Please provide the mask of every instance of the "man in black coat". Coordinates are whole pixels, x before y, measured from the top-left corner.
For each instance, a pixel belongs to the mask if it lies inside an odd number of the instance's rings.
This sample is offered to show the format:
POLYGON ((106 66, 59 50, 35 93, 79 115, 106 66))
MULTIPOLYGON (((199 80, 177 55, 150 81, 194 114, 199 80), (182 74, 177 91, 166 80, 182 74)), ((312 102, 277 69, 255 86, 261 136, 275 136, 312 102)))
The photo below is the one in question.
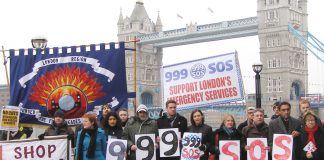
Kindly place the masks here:
MULTIPOLYGON (((168 100, 166 103, 166 109, 167 113, 168 114, 164 115, 157 120, 158 128, 159 129, 174 128, 178 128, 180 133, 181 133, 181 138, 183 135, 183 133, 187 131, 188 124, 187 123, 187 119, 176 112, 176 106, 177 108, 176 101, 172 100, 168 100)), ((163 157, 163 159, 161 156, 160 160, 178 160, 181 158, 179 157, 166 157, 168 158, 163 157)), ((180 142, 181 145, 181 140, 180 142)), ((182 139, 178 139, 180 140, 182 139)))
POLYGON ((293 152, 292 159, 299 159, 298 153, 296 153, 297 146, 296 145, 297 141, 297 137, 300 135, 301 127, 300 121, 290 116, 291 107, 290 103, 286 102, 281 102, 278 107, 279 111, 280 117, 277 118, 269 122, 269 137, 268 142, 270 147, 271 146, 272 148, 274 134, 283 134, 292 135, 294 139, 293 146, 293 152))

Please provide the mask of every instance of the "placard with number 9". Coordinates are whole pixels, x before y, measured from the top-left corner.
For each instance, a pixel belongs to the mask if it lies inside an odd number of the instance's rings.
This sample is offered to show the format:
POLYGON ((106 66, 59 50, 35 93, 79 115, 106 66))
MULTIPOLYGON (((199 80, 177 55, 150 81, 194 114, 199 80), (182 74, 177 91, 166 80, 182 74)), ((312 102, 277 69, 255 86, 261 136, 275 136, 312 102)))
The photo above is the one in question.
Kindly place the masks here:
POLYGON ((135 135, 135 140, 137 148, 136 153, 136 159, 139 160, 154 160, 156 159, 155 146, 155 134, 138 134, 140 135, 135 135))
POLYGON ((125 160, 127 148, 127 140, 113 139, 108 139, 107 150, 107 159, 112 160, 125 160))
POLYGON ((163 157, 171 157, 180 156, 179 143, 179 139, 178 137, 179 133, 178 128, 172 128, 168 129, 159 129, 159 136, 161 140, 160 141, 160 156, 163 157))

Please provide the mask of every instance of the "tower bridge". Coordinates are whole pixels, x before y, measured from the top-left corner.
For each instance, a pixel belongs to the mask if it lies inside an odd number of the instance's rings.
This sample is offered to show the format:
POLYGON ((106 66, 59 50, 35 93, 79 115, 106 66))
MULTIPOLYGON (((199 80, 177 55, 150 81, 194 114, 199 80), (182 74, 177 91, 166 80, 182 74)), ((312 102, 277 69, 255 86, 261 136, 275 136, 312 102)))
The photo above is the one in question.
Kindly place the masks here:
POLYGON ((284 100, 290 100, 296 102, 300 95, 307 93, 308 70, 307 57, 306 51, 288 31, 288 25, 292 24, 304 37, 308 31, 307 12, 307 0, 257 0, 257 16, 234 20, 225 21, 202 25, 192 24, 188 24, 185 28, 181 28, 165 31, 162 30, 163 25, 159 13, 155 22, 150 19, 146 11, 142 1, 137 1, 130 17, 125 17, 120 13, 117 25, 118 27, 118 41, 125 41, 132 40, 136 35, 140 41, 137 45, 136 70, 137 79, 135 83, 134 81, 134 61, 132 52, 126 52, 126 71, 128 87, 129 91, 134 91, 134 83, 136 84, 137 104, 142 103, 148 106, 162 106, 161 101, 161 78, 160 69, 162 66, 163 48, 190 44, 252 36, 259 36, 260 60, 264 65, 261 75, 262 104, 267 107, 275 101, 284 100))

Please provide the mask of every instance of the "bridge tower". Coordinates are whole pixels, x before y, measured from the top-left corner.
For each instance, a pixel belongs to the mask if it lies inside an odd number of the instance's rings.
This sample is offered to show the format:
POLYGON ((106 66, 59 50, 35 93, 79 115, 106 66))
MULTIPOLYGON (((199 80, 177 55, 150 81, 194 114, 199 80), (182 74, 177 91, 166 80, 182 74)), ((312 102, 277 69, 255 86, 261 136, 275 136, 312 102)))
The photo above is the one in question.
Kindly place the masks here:
MULTIPOLYGON (((146 44, 144 45, 137 45, 136 66, 136 91, 137 91, 136 95, 137 105, 144 104, 148 107, 157 106, 161 106, 161 91, 160 70, 162 66, 162 48, 153 47, 153 44, 146 44)), ((135 36, 142 34, 146 34, 158 32, 162 32, 162 23, 159 14, 155 23, 150 19, 145 9, 144 4, 141 0, 138 0, 136 3, 134 8, 130 17, 126 16, 127 17, 123 18, 122 11, 120 11, 119 19, 117 24, 118 28, 118 41, 128 41, 133 40, 135 36)), ((128 89, 129 93, 134 91, 134 51, 126 51, 125 62, 126 60, 126 72, 128 89)), ((128 43, 124 45, 127 47, 134 48, 133 43, 128 43)))
POLYGON ((275 101, 290 101, 294 102, 303 94, 307 93, 308 71, 307 56, 306 51, 288 31, 288 23, 292 24, 297 29, 305 36, 308 30, 307 11, 307 0, 258 0, 257 15, 259 23, 258 32, 260 47, 260 58, 263 65, 263 69, 261 73, 261 84, 262 100, 264 105, 268 105, 263 102, 269 102, 270 105, 275 101))

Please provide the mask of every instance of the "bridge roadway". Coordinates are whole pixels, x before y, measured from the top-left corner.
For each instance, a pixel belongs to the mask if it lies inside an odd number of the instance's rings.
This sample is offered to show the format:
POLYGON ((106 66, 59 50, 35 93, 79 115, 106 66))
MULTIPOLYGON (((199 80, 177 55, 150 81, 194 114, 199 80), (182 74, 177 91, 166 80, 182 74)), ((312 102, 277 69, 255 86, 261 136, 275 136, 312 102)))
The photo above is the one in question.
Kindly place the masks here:
POLYGON ((184 28, 177 29, 159 32, 148 34, 143 34, 138 36, 139 41, 140 40, 139 44, 145 45, 146 44, 152 44, 156 47, 162 47, 160 48, 170 47, 189 44, 205 42, 222 40, 227 39, 237 38, 241 37, 254 36, 258 34, 258 21, 257 17, 250 17, 246 18, 209 24, 202 25, 192 24, 188 25, 184 28))

